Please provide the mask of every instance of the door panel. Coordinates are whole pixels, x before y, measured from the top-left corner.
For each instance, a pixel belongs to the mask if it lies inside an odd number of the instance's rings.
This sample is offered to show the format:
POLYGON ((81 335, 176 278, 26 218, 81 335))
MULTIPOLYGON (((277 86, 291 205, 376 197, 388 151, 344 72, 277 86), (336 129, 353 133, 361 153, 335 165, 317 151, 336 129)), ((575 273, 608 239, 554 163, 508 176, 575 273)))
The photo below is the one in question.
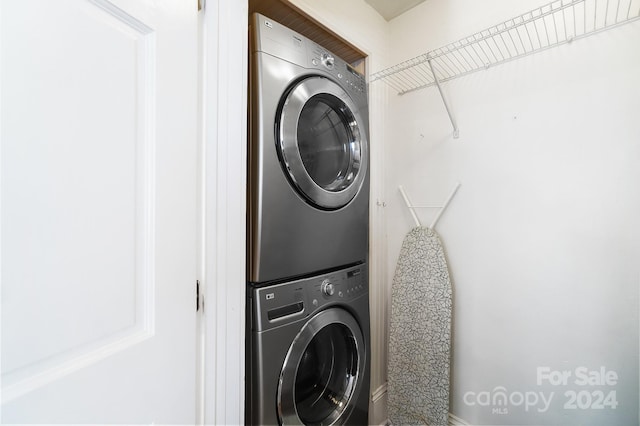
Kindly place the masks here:
POLYGON ((278 114, 277 146, 284 170, 301 195, 313 205, 325 209, 337 209, 346 205, 356 196, 366 178, 368 144, 361 115, 347 92, 334 82, 324 77, 314 76, 298 82, 287 95, 278 114))
POLYGON ((365 364, 365 355, 364 338, 357 320, 346 310, 339 308, 330 308, 315 315, 301 329, 288 350, 280 376, 277 392, 277 403, 279 419, 282 424, 342 424, 349 415, 354 406, 363 384, 363 375, 365 364))
POLYGON ((2 1, 1 17, 2 57, 2 178, 2 422, 166 422, 193 423, 195 411, 195 315, 193 290, 195 281, 196 157, 196 2, 169 1, 160 6, 149 0, 110 2, 104 0, 20 1, 2 1))

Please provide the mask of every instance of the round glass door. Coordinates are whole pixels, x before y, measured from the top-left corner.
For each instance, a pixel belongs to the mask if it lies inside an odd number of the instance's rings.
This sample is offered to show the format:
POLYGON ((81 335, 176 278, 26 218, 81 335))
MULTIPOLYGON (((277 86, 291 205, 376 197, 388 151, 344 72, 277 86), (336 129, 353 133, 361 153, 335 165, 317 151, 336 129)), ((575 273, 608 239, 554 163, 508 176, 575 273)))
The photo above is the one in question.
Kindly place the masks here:
POLYGON ((364 363, 364 344, 362 334, 356 321, 348 312, 338 308, 333 308, 319 313, 305 325, 290 347, 280 377, 277 400, 280 422, 284 425, 332 425, 344 423, 352 409, 361 386, 364 363))
POLYGON ((348 94, 334 82, 324 77, 314 76, 301 81, 294 86, 284 100, 277 125, 278 149, 283 166, 290 180, 301 195, 314 206, 326 209, 337 209, 349 203, 359 191, 366 175, 367 161, 367 140, 360 113, 348 94))

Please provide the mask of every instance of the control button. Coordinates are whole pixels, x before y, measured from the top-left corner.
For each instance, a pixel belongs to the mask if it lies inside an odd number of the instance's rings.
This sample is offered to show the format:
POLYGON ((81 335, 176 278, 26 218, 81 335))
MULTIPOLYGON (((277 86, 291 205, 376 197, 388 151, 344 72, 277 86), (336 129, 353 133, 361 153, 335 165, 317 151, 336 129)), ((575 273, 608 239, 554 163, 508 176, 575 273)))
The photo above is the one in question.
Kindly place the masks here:
POLYGON ((343 76, 341 73, 338 73, 337 75, 340 80, 343 76))
POLYGON ((332 283, 327 279, 324 279, 321 285, 321 289, 322 293, 328 296, 332 296, 334 293, 334 287, 332 283))
POLYGON ((329 69, 333 69, 334 68, 335 60, 333 56, 327 53, 323 53, 321 56, 321 61, 325 67, 329 69))
POLYGON ((313 305, 313 306, 317 307, 319 302, 318 301, 317 299, 313 299, 312 303, 313 305))
POLYGON ((312 58, 312 64, 315 66, 317 66, 319 62, 318 61, 318 60, 314 58, 313 60, 312 58))
POLYGON ((338 294, 339 297, 343 297, 343 292, 341 291, 339 291, 338 294))

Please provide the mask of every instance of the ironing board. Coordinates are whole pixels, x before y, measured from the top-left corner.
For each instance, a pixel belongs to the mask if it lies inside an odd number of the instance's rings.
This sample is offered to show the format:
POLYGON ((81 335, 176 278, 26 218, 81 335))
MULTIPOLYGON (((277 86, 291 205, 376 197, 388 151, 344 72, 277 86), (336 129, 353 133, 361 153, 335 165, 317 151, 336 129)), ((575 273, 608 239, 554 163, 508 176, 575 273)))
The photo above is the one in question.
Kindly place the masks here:
POLYGON ((392 287, 388 372, 388 401, 389 419, 393 425, 448 425, 449 404, 452 290, 443 248, 436 232, 426 227, 417 227, 408 233, 403 242, 395 272, 392 287))

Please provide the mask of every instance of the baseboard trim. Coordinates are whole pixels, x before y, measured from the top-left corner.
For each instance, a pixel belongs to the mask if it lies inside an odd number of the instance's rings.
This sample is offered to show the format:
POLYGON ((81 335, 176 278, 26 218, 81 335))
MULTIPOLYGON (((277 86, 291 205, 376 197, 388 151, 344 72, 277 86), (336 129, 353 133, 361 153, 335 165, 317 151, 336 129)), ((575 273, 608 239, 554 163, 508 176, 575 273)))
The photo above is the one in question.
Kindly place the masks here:
POLYGON ((472 426, 467 422, 451 413, 449 413, 449 417, 448 422, 449 420, 449 426, 472 426))
POLYGON ((387 383, 385 382, 372 392, 370 400, 369 415, 369 424, 374 425, 385 426, 389 424, 388 419, 387 396, 387 383))
POLYGON ((380 386, 372 393, 371 397, 371 401, 375 403, 377 401, 384 396, 387 392, 387 384, 386 382, 380 386))
MULTIPOLYGON (((471 425, 458 417, 450 413, 449 412, 448 422, 448 426, 471 426, 471 425)), ((379 424, 379 426, 392 426, 391 422, 388 419, 379 424)))
MULTIPOLYGON (((387 403, 387 384, 386 382, 380 386, 371 394, 370 407, 370 423, 375 425, 384 426, 392 426, 392 424, 388 418, 387 403)), ((448 426, 472 426, 471 424, 451 413, 448 413, 448 426)))

